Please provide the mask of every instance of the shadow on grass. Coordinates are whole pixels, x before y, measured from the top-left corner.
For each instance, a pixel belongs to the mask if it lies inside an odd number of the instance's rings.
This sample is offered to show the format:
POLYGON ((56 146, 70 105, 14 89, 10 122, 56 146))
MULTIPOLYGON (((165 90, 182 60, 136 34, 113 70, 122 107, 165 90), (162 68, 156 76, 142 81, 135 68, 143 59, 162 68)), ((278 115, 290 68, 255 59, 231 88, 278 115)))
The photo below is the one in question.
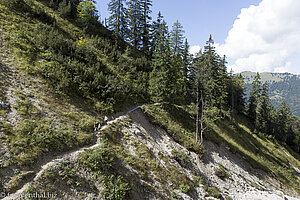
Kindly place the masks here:
POLYGON ((185 129, 190 131, 191 132, 195 132, 195 128, 196 128, 194 120, 190 113, 189 113, 181 107, 172 105, 164 105, 165 110, 169 113, 169 117, 174 121, 179 124, 185 129))
MULTIPOLYGON (((232 153, 237 153, 241 155, 253 168, 260 169, 264 171, 270 175, 274 177, 278 177, 281 181, 290 185, 294 185, 293 180, 287 177, 282 171, 288 169, 288 161, 281 158, 272 152, 267 148, 256 138, 251 134, 245 130, 236 123, 229 122, 229 119, 224 119, 226 120, 216 122, 217 128, 220 129, 216 132, 216 130, 210 130, 210 136, 206 138, 218 144, 221 144, 223 140, 229 146, 232 153), (263 162, 259 162, 261 161, 255 158, 263 158, 266 160, 263 162), (274 171, 273 172, 274 166, 279 166, 274 169, 279 169, 274 171), (231 140, 232 142, 226 140, 226 138, 231 140), (226 136, 221 136, 226 133, 226 136), (217 132, 221 132, 222 134, 217 133, 217 132), (254 155, 256 156, 251 156, 251 154, 254 155)), ((247 169, 238 162, 235 162, 234 160, 232 161, 253 175, 258 176, 255 174, 251 173, 251 170, 247 169)), ((248 126, 240 120, 239 119, 239 123, 244 126, 248 126)), ((231 160, 231 158, 224 155, 222 155, 231 160)))

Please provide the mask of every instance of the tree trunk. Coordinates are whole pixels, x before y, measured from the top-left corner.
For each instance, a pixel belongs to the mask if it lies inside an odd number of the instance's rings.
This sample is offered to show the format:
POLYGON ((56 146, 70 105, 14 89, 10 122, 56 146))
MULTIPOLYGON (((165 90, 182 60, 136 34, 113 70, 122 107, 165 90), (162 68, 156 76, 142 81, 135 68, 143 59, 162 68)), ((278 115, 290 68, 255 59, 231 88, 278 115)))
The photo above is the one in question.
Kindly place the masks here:
POLYGON ((198 142, 199 127, 199 90, 197 87, 197 96, 196 111, 196 145, 198 142))

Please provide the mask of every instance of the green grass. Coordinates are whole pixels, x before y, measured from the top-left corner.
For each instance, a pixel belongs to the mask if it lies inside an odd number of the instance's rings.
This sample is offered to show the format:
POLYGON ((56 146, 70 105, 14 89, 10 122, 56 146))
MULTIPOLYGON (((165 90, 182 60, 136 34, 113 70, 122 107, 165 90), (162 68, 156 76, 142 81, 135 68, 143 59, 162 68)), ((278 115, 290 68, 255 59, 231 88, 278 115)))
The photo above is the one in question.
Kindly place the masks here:
POLYGON ((175 141, 190 150, 198 154, 200 158, 202 158, 204 151, 200 143, 196 143, 195 136, 195 130, 194 121, 192 120, 193 114, 192 110, 188 107, 178 106, 165 105, 161 104, 151 104, 149 105, 142 106, 142 108, 148 117, 153 123, 158 125, 165 129, 175 141))

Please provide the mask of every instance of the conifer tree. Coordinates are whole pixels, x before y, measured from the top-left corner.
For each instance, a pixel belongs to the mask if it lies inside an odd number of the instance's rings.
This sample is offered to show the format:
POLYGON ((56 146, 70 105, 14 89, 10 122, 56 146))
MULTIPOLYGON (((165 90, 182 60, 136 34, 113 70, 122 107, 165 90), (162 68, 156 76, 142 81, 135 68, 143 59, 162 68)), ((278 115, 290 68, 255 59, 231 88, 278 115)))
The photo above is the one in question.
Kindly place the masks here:
POLYGON ((141 47, 142 31, 141 32, 142 23, 141 18, 142 20, 142 12, 140 0, 129 0, 128 5, 127 15, 129 30, 129 39, 131 43, 134 47, 139 49, 141 47))
POLYGON ((80 19, 81 19, 86 23, 90 21, 97 20, 98 18, 97 12, 98 12, 95 5, 95 1, 93 0, 87 0, 80 2, 78 6, 77 7, 77 11, 80 19))
POLYGON ((192 98, 187 94, 191 94, 192 88, 192 81, 191 83, 192 76, 191 78, 192 71, 191 62, 192 58, 189 52, 189 48, 190 48, 188 43, 187 38, 185 41, 183 50, 182 55, 182 76, 184 81, 183 90, 184 93, 183 94, 186 98, 186 100, 190 100, 192 98))
POLYGON ((108 5, 108 9, 110 13, 110 17, 108 19, 108 24, 109 28, 113 30, 117 33, 124 39, 126 39, 128 32, 127 28, 126 15, 126 7, 125 9, 126 0, 111 0, 109 4, 108 5))
POLYGON ((252 88, 250 92, 250 96, 249 101, 248 111, 247 113, 250 119, 252 119, 255 123, 256 117, 256 110, 259 100, 260 96, 261 88, 260 74, 258 73, 257 73, 252 83, 252 88))
POLYGON ((181 56, 184 49, 184 31, 182 26, 180 22, 178 20, 173 24, 171 34, 171 44, 173 53, 177 58, 181 56))
POLYGON ((198 60, 201 63, 198 65, 205 69, 206 77, 207 78, 202 80, 206 82, 206 84, 205 93, 209 108, 210 107, 215 107, 221 110, 221 109, 225 108, 226 101, 228 97, 227 88, 227 84, 226 63, 225 58, 221 59, 221 58, 215 51, 214 42, 211 36, 210 36, 209 40, 206 42, 206 46, 204 46, 204 52, 203 52, 198 60))
POLYGON ((292 116, 291 112, 289 108, 284 101, 283 101, 277 110, 276 115, 276 126, 275 135, 276 139, 277 139, 283 142, 286 142, 288 135, 292 128, 292 116))
POLYGON ((58 11, 62 17, 66 17, 70 15, 71 13, 71 2, 66 0, 63 0, 63 1, 59 3, 58 11))
POLYGON ((221 59, 219 55, 215 51, 213 44, 213 42, 211 35, 204 48, 204 53, 200 52, 194 60, 194 70, 195 75, 193 75, 194 80, 193 80, 195 91, 194 93, 196 97, 196 114, 197 112, 196 121, 196 139, 199 134, 202 142, 202 136, 206 128, 205 122, 207 118, 211 118, 212 120, 216 120, 224 107, 226 103, 226 99, 228 98, 226 80, 228 79, 228 75, 226 73, 225 58, 221 59), (215 110, 218 113, 214 113, 215 110))
POLYGON ((232 69, 229 75, 228 94, 228 102, 227 100, 228 106, 231 110, 231 114, 232 118, 235 112, 242 114, 245 110, 245 97, 244 79, 242 75, 241 74, 235 75, 234 75, 232 69))
POLYGON ((166 23, 161 15, 159 15, 156 26, 155 42, 153 48, 153 60, 152 62, 154 67, 152 72, 150 73, 149 92, 153 102, 170 102, 172 94, 173 87, 172 86, 172 79, 171 60, 170 62, 171 54, 169 38, 169 33, 168 28, 166 23))
POLYGON ((256 117, 255 122, 256 130, 261 131, 259 132, 267 133, 268 129, 268 125, 270 122, 270 101, 268 93, 268 85, 266 81, 263 85, 262 91, 261 92, 259 101, 257 105, 256 112, 256 117))
POLYGON ((153 21, 151 27, 151 37, 150 52, 151 56, 156 50, 158 41, 161 33, 160 32, 160 27, 162 23, 165 23, 163 19, 163 17, 161 13, 162 12, 159 12, 157 17, 156 21, 153 21))
POLYGON ((142 46, 143 51, 147 53, 148 52, 150 47, 149 48, 150 42, 149 44, 150 36, 150 30, 151 26, 149 22, 151 19, 152 21, 151 15, 150 15, 152 11, 151 11, 150 7, 152 6, 152 0, 141 0, 140 2, 141 6, 140 6, 142 11, 141 20, 141 24, 142 42, 142 46))

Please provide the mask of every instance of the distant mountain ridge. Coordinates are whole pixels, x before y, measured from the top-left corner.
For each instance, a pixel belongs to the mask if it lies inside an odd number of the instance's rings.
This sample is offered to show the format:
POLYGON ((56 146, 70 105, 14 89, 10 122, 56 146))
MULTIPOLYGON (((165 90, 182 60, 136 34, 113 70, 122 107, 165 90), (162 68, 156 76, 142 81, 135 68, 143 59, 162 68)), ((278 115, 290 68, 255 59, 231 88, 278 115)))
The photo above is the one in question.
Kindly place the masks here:
MULTIPOLYGON (((262 82, 267 82, 269 85, 269 94, 272 102, 275 107, 277 108, 282 101, 285 101, 290 108, 293 114, 299 117, 300 115, 300 75, 293 74, 289 73, 276 73, 262 72, 264 73, 260 73, 262 82)), ((241 73, 244 78, 246 90, 246 94, 248 98, 251 88, 251 84, 256 73, 257 72, 251 72, 247 71, 241 73)))

